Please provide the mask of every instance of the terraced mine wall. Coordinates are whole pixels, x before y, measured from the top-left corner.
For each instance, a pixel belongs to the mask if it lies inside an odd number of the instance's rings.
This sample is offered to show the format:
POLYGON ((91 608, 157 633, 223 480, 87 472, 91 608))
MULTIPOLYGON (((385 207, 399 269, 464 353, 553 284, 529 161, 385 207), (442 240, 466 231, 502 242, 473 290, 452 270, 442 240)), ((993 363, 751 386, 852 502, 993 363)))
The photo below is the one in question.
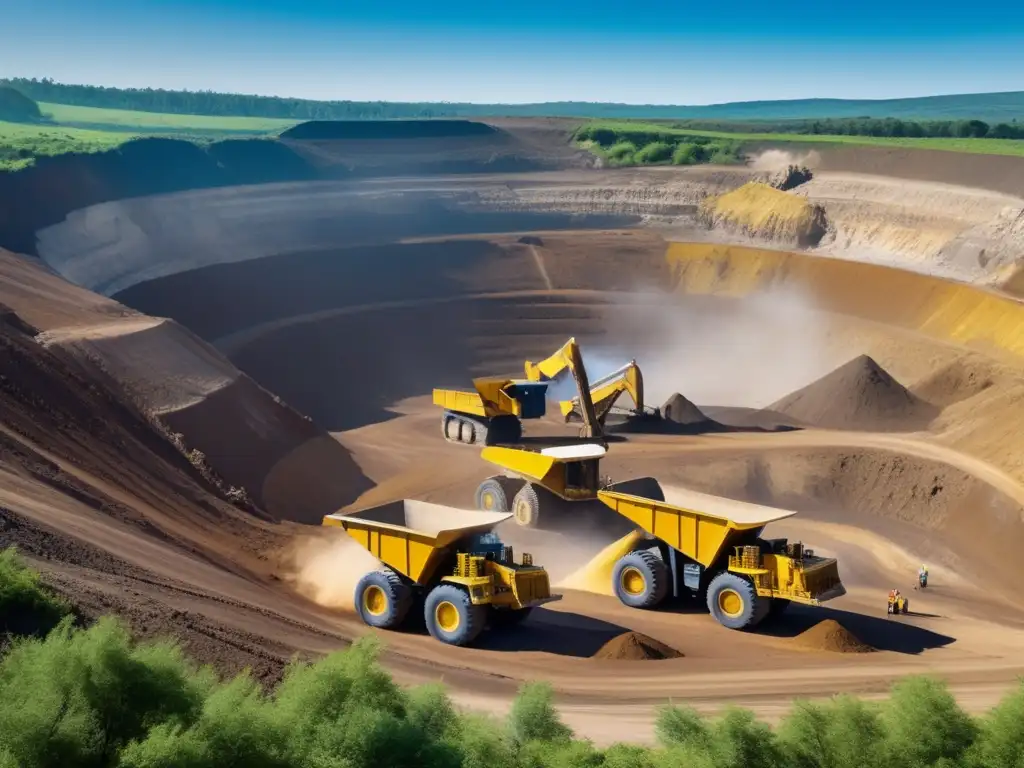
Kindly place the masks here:
POLYGON ((741 298, 773 287, 794 286, 804 289, 823 309, 925 333, 932 337, 989 351, 1024 357, 1024 305, 1011 298, 985 289, 884 266, 798 253, 709 243, 670 243, 666 254, 678 292, 741 298))

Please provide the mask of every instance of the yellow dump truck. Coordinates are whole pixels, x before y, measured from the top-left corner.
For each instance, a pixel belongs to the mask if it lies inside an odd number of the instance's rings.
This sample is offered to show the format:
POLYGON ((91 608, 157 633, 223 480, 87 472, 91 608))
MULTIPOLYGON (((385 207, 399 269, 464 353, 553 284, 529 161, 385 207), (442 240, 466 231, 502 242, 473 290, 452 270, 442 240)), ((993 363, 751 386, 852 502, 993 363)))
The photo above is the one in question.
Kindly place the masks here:
POLYGON ((782 539, 764 539, 760 537, 767 524, 793 516, 796 512, 736 501, 686 490, 647 492, 642 496, 611 490, 602 490, 597 495, 603 503, 633 523, 639 529, 633 535, 634 547, 615 562, 611 575, 613 591, 625 606, 652 609, 668 597, 687 592, 705 601, 712 616, 726 628, 751 630, 769 615, 783 612, 790 603, 817 605, 845 594, 836 559, 816 556, 811 550, 782 539))
POLYGON ((475 502, 480 511, 501 513, 511 511, 518 525, 528 528, 553 528, 565 521, 566 515, 574 516, 585 507, 596 507, 607 520, 607 511, 598 503, 599 491, 604 489, 645 495, 649 492, 659 493, 660 486, 654 478, 642 477, 613 483, 601 473, 600 462, 607 452, 605 445, 584 440, 568 440, 546 446, 540 443, 518 447, 487 446, 480 454, 483 459, 501 469, 502 473, 487 478, 477 487, 475 502))
POLYGON ((485 628, 519 623, 533 608, 562 598, 551 593, 547 570, 533 564, 531 555, 525 552, 516 564, 512 548, 503 545, 492 529, 512 515, 468 511, 419 501, 401 500, 353 513, 326 515, 322 525, 340 527, 381 562, 382 567, 363 576, 355 587, 355 608, 366 625, 383 629, 401 628, 417 606, 422 611, 428 632, 442 642, 463 647, 473 642, 485 628))

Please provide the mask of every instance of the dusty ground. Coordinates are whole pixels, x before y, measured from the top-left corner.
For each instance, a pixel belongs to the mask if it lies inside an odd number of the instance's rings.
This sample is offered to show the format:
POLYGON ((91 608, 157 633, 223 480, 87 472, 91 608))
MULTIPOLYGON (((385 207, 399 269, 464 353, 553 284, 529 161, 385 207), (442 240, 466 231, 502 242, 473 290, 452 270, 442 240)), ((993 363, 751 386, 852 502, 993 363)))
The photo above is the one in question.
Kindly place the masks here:
MULTIPOLYGON (((0 302, 14 310, 3 326, 1 541, 19 543, 89 615, 118 610, 144 635, 175 632, 195 654, 230 672, 249 665, 270 682, 293 653, 324 653, 367 631, 344 609, 365 558, 328 531, 301 525, 328 511, 409 496, 466 505, 488 471, 474 450, 444 443, 427 393, 435 385, 465 386, 475 374, 514 372, 576 334, 595 369, 638 358, 654 405, 679 391, 724 424, 766 423, 760 410, 819 380, 835 390, 812 392, 815 408, 771 415, 803 429, 682 436, 632 434, 612 444, 605 469, 616 479, 652 473, 665 483, 795 508, 802 513, 769 533, 793 536, 838 557, 849 594, 826 609, 799 611, 756 635, 727 632, 699 610, 630 611, 604 595, 574 592, 518 629, 473 649, 452 650, 418 634, 386 634, 388 665, 402 682, 444 679, 460 702, 501 712, 522 679, 551 679, 569 723, 597 741, 650 737, 653 707, 670 697, 710 709, 737 702, 771 718, 785 711, 794 695, 825 695, 841 690, 879 697, 898 674, 939 671, 971 710, 989 707, 1023 670, 1024 606, 1015 587, 1024 537, 1024 471, 1018 427, 1024 368, 1009 320, 988 346, 972 342, 957 323, 973 290, 877 267, 851 276, 781 265, 764 286, 743 269, 744 253, 699 257, 711 272, 680 271, 667 242, 705 193, 735 188, 752 175, 746 170, 699 169, 693 173, 603 172, 421 180, 350 185, 277 185, 99 205, 40 235, 40 252, 63 276, 123 303, 98 297, 19 257, 2 256, 0 302), (646 634, 684 654, 664 661, 614 661, 590 657, 626 629, 646 634), (810 650, 795 636, 824 618, 834 618, 878 651, 851 655, 810 650), (887 620, 882 599, 893 585, 912 593, 913 616, 887 620), (597 228, 643 217, 669 218, 668 229, 597 228), (931 566, 933 584, 924 595, 911 590, 921 559, 931 566), (861 353, 872 358, 851 375, 826 376, 861 353), (191 461, 166 439, 178 432, 186 452, 198 447, 207 463, 191 461), (884 419, 902 399, 914 405, 914 419, 884 419), (887 297, 913 295, 913 312, 887 309, 887 297), (225 501, 227 486, 244 487, 253 505, 225 501), (524 230, 536 231, 540 245, 517 242, 524 230)), ((512 529, 505 536, 565 580, 605 543, 592 535, 538 537, 512 529)), ((961 213, 962 222, 990 215, 984 206, 961 213)))

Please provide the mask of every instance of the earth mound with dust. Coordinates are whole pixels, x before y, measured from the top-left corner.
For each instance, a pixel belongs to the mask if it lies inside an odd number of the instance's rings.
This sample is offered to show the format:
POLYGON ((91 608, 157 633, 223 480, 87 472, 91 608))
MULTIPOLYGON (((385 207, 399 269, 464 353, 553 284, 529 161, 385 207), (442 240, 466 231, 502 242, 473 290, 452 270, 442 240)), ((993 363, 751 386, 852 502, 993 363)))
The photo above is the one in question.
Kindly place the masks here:
POLYGON ((836 621, 831 619, 822 621, 798 635, 794 639, 795 644, 807 649, 843 653, 862 653, 873 652, 875 649, 858 638, 850 631, 836 621))
POLYGON ((860 355, 821 378, 774 403, 768 409, 785 414, 804 423, 818 427, 836 429, 888 431, 924 425, 937 414, 937 409, 911 393, 868 355, 860 355))
POLYGON ((681 658, 685 655, 677 650, 641 633, 630 631, 611 639, 594 654, 593 658, 608 660, 659 660, 681 658))
POLYGON ((673 393, 662 406, 661 413, 666 420, 682 425, 698 425, 712 422, 694 403, 678 393, 673 393))

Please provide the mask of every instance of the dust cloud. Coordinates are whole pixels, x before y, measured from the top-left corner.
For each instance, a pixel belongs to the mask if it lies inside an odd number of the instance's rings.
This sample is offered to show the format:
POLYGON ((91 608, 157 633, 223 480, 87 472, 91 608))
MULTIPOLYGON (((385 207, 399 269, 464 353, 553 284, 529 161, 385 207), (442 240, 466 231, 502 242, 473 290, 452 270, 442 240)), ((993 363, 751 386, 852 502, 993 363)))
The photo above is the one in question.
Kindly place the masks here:
POLYGON ((817 151, 811 150, 805 153, 797 153, 774 149, 770 149, 751 157, 747 165, 754 170, 772 172, 785 170, 792 165, 805 167, 813 170, 819 167, 821 162, 821 156, 817 151))
POLYGON ((677 391, 699 405, 763 408, 831 370, 840 362, 828 348, 828 316, 818 312, 812 296, 795 288, 781 286, 737 299, 666 294, 662 291, 635 293, 610 310, 608 335, 589 348, 589 359, 601 367, 614 361, 613 369, 635 357, 644 373, 645 400, 657 406, 677 391))
POLYGON ((357 582, 365 574, 380 568, 379 561, 341 531, 330 531, 331 535, 314 535, 299 537, 287 548, 282 557, 283 565, 282 579, 289 583, 296 592, 324 607, 354 611, 354 593, 357 582))

